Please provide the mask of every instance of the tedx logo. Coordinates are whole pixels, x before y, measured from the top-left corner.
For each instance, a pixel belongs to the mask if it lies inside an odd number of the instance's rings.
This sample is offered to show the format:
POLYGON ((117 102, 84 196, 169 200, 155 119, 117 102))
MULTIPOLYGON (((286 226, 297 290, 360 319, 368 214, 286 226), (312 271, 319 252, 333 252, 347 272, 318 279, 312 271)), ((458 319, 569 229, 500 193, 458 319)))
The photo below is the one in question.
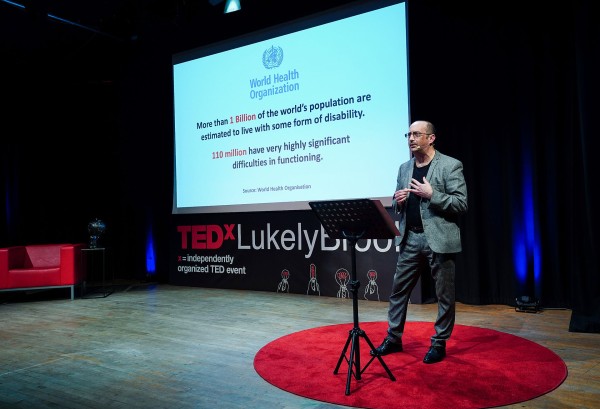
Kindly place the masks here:
POLYGON ((212 224, 210 225, 187 225, 177 226, 177 231, 180 235, 181 243, 181 249, 196 249, 200 250, 207 249, 217 249, 221 247, 225 241, 230 240, 235 241, 235 236, 233 231, 235 227, 235 224, 230 224, 218 225, 212 224))

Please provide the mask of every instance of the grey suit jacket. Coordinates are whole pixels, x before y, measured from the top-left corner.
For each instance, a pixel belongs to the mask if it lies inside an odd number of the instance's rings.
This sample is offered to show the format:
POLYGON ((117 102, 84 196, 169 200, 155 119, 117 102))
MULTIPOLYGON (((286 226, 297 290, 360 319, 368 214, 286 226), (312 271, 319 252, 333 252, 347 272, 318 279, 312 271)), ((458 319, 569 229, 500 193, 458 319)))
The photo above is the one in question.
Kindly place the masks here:
MULTIPOLYGON (((460 232, 458 221, 459 216, 467 211, 467 188, 463 173, 463 166, 460 161, 436 151, 426 177, 434 190, 431 199, 420 198, 420 212, 425 234, 430 247, 435 253, 457 253, 462 250, 460 232)), ((408 187, 412 177, 415 159, 411 159, 399 166, 396 190, 408 187)), ((392 205, 395 211, 400 215, 399 224, 400 236, 396 237, 395 244, 399 245, 404 236, 406 228, 406 206, 393 200, 392 205)))

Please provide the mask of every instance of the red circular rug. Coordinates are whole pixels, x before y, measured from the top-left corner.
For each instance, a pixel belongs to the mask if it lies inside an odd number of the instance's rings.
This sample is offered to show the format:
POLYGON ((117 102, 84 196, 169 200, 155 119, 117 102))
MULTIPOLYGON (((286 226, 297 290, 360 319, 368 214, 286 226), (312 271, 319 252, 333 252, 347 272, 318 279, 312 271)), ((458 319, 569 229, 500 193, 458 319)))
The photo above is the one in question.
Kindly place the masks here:
POLYGON ((348 375, 350 353, 352 342, 349 336, 353 323, 325 326, 296 332, 272 341, 259 350, 254 359, 254 367, 258 374, 272 385, 299 396, 330 403, 368 409, 441 409, 452 408, 475 409, 508 405, 529 400, 556 389, 567 377, 567 368, 562 359, 549 349, 523 338, 494 330, 456 324, 452 337, 447 344, 447 357, 440 363, 426 365, 422 361, 428 349, 430 337, 433 333, 433 322, 407 322, 403 339, 403 352, 381 357, 396 381, 392 380, 378 359, 371 361, 367 338, 377 347, 386 335, 387 322, 365 322, 358 325, 367 337, 359 336, 360 380, 354 374, 348 375), (348 340, 349 344, 336 374, 334 372, 348 340), (350 379, 350 392, 346 394, 347 380, 350 379))

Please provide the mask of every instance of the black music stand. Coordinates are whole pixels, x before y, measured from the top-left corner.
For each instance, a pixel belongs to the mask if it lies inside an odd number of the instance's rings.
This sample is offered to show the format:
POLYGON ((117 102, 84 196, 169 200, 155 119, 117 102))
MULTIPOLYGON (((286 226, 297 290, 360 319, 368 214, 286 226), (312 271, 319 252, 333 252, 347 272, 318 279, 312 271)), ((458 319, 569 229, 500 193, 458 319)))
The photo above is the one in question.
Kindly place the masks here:
POLYGON ((348 337, 333 374, 337 374, 343 359, 349 364, 345 394, 349 396, 352 374, 357 380, 361 380, 361 375, 376 357, 377 358, 393 382, 396 380, 380 355, 373 356, 361 370, 359 337, 364 338, 371 349, 376 349, 366 334, 359 326, 358 311, 358 291, 360 284, 356 277, 356 242, 361 239, 391 239, 400 234, 391 218, 379 200, 363 199, 348 200, 309 202, 310 207, 316 214, 329 236, 333 238, 350 240, 351 248, 351 280, 350 285, 353 296, 353 329, 349 331, 348 337), (346 352, 351 342, 350 356, 346 358, 346 352))

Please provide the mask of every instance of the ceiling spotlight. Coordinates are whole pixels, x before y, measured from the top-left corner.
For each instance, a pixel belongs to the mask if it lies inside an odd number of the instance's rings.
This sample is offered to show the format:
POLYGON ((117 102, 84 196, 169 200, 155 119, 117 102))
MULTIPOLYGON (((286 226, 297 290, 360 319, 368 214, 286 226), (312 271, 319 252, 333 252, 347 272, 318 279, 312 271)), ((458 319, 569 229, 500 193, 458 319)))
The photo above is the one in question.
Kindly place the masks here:
POLYGON ((224 11, 224 13, 229 13, 237 11, 241 9, 241 7, 240 0, 226 0, 224 11))

